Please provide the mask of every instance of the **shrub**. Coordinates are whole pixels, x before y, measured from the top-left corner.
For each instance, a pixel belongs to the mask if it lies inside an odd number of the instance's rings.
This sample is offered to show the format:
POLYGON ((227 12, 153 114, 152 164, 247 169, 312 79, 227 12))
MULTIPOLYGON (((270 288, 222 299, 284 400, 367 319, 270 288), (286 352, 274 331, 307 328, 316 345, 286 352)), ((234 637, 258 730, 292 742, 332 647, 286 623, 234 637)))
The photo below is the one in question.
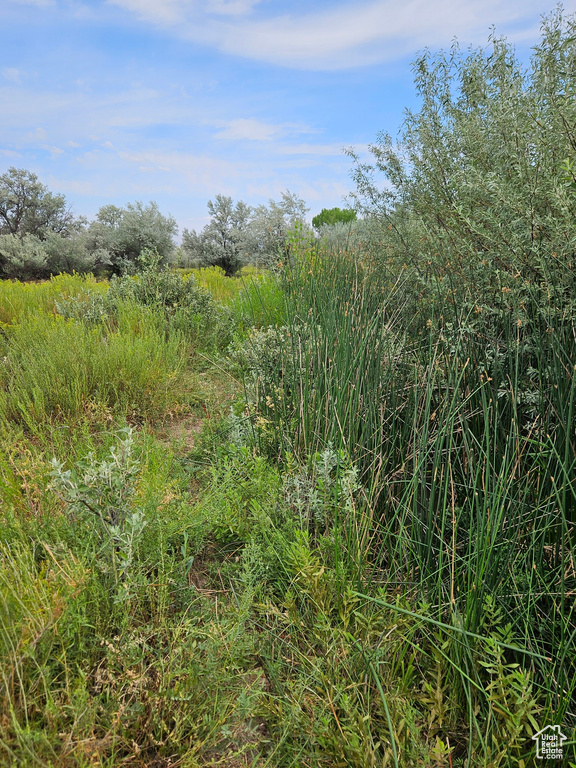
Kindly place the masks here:
POLYGON ((64 317, 82 321, 90 325, 108 320, 113 324, 118 322, 119 315, 131 305, 148 309, 157 319, 161 318, 166 333, 179 332, 197 347, 208 349, 227 345, 231 331, 228 313, 214 301, 210 291, 198 285, 193 274, 183 275, 177 271, 157 268, 157 264, 153 263, 134 276, 125 275, 121 277, 113 276, 106 295, 99 295, 89 292, 56 303, 58 311, 64 317))
POLYGON ((52 487, 60 495, 66 505, 66 513, 72 523, 83 522, 88 524, 85 530, 95 531, 98 542, 96 550, 98 567, 111 583, 117 603, 128 599, 134 577, 133 570, 137 547, 146 523, 143 510, 134 504, 136 481, 140 465, 134 454, 134 436, 131 428, 127 428, 124 435, 102 461, 97 461, 92 453, 78 462, 73 470, 64 470, 64 464, 55 458, 52 461, 52 487))

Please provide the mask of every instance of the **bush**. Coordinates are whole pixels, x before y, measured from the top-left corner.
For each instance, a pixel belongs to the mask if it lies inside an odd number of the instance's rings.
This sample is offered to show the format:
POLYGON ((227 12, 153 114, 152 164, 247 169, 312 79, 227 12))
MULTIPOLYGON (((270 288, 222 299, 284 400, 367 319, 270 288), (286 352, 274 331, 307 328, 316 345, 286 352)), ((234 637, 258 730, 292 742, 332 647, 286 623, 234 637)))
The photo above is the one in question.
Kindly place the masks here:
POLYGON ((477 49, 463 54, 456 45, 450 52, 424 53, 414 62, 415 84, 422 105, 419 111, 408 111, 398 140, 382 133, 371 147, 372 164, 355 157, 356 202, 363 212, 380 220, 384 234, 380 262, 413 268, 414 295, 436 296, 443 315, 461 316, 487 305, 504 316, 523 308, 536 313, 539 301, 554 293, 553 303, 560 307, 573 305, 576 265, 573 233, 576 204, 572 126, 576 119, 575 101, 567 96, 576 86, 576 17, 556 11, 543 21, 541 42, 535 47, 529 69, 524 68, 506 39, 491 38, 490 50, 477 49))
POLYGON ((148 308, 158 318, 162 318, 166 333, 179 332, 196 346, 205 349, 224 346, 229 342, 231 331, 228 312, 216 304, 210 292, 197 284, 195 277, 191 273, 185 276, 173 270, 157 268, 157 263, 153 263, 135 276, 112 277, 106 295, 98 295, 90 292, 57 303, 58 312, 64 317, 80 320, 89 324, 99 323, 108 319, 115 324, 123 308, 132 305, 148 308))
POLYGON ((8 278, 29 279, 40 275, 44 275, 47 269, 48 256, 40 239, 34 235, 26 235, 22 237, 12 234, 2 234, 0 238, 0 257, 1 277, 8 278))
POLYGON ((130 597, 130 590, 135 580, 134 565, 136 550, 146 523, 143 510, 134 504, 135 486, 140 464, 134 455, 134 438, 132 429, 128 428, 106 458, 98 462, 92 453, 78 462, 73 470, 65 470, 63 463, 54 458, 52 462, 52 487, 62 498, 66 505, 66 514, 73 524, 86 523, 84 533, 90 530, 97 540, 97 566, 114 592, 115 602, 124 602, 130 597))

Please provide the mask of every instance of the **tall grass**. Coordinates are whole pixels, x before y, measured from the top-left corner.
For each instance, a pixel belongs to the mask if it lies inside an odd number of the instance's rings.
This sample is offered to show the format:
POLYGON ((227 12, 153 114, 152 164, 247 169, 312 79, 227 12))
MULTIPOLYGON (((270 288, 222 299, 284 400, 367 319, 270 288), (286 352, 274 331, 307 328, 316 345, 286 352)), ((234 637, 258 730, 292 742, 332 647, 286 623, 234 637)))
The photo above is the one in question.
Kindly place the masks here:
POLYGON ((174 401, 174 388, 184 364, 184 346, 178 333, 166 336, 161 320, 148 308, 126 305, 120 310, 115 328, 100 326, 91 328, 77 321, 45 315, 31 316, 12 328, 2 344, 3 359, 0 365, 0 412, 4 418, 22 423, 32 428, 48 419, 56 418, 73 420, 92 404, 99 403, 118 417, 156 417, 174 401))
MULTIPOLYGON (((358 537, 358 520, 346 514, 337 522, 343 556, 359 552, 349 542, 361 540, 363 559, 375 579, 427 601, 425 616, 443 639, 435 643, 457 674, 463 713, 470 725, 470 742, 486 739, 486 755, 496 731, 489 697, 495 692, 486 681, 486 637, 497 638, 501 667, 518 662, 524 678, 505 695, 524 697, 533 683, 548 720, 566 724, 575 722, 576 575, 573 556, 576 516, 575 368, 576 360, 576 328, 568 318, 562 325, 555 307, 542 305, 528 325, 509 315, 500 317, 497 337, 492 317, 488 331, 469 319, 418 322, 419 307, 409 302, 400 282, 391 287, 378 272, 345 250, 323 253, 313 249, 301 255, 285 275, 287 329, 282 333, 273 372, 262 370, 254 388, 261 445, 287 462, 293 454, 306 456, 330 446, 343 450, 360 467, 370 531, 358 537), (442 642, 450 642, 451 654, 442 651, 442 642)), ((356 589, 370 602, 371 593, 366 583, 356 589)), ((519 703, 501 702, 508 711, 519 703)))
POLYGON ((107 289, 107 283, 98 281, 91 275, 82 276, 78 275, 61 274, 50 278, 50 280, 35 283, 6 280, 0 281, 0 323, 12 324, 18 322, 34 313, 43 312, 55 314, 55 301, 70 298, 88 292, 104 293, 107 289))

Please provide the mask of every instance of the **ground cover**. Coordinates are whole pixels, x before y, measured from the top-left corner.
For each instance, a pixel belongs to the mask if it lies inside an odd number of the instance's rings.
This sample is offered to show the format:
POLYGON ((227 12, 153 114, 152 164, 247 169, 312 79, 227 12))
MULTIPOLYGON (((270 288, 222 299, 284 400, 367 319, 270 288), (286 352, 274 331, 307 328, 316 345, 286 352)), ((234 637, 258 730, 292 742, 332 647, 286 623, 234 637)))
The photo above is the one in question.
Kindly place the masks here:
POLYGON ((1 283, 0 295, 13 297, 2 327, 0 410, 0 531, 0 752, 3 764, 19 766, 527 766, 535 764, 533 733, 557 721, 571 738, 574 726, 573 436, 574 378, 571 320, 530 325, 529 332, 512 316, 494 341, 481 325, 427 313, 407 274, 392 277, 369 254, 300 244, 292 262, 275 275, 228 279, 218 272, 183 275, 154 271, 107 286, 71 276, 37 284, 1 283))

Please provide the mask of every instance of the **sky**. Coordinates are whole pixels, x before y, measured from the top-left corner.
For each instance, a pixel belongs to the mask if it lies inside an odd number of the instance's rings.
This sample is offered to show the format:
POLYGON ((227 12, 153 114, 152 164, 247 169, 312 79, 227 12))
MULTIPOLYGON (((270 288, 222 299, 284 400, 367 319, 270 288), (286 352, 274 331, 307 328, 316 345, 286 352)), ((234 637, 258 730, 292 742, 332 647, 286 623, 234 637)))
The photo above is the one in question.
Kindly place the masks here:
MULTIPOLYGON (((174 215, 180 228, 199 229, 208 221, 207 202, 220 193, 253 205, 279 199, 286 189, 307 201, 310 219, 323 208, 342 207, 353 188, 350 160, 342 151, 349 146, 364 154, 381 130, 397 135, 406 108, 418 108, 410 66, 417 52, 449 47, 456 37, 461 47, 486 46, 491 27, 514 43, 522 58, 538 40, 541 17, 556 6, 543 0, 152 0, 0 0, 0 175, 11 166, 32 171, 52 192, 63 193, 75 214, 93 218, 101 205, 156 200, 162 213, 174 215)), ((565 0, 566 13, 576 12, 576 0, 565 0)))

